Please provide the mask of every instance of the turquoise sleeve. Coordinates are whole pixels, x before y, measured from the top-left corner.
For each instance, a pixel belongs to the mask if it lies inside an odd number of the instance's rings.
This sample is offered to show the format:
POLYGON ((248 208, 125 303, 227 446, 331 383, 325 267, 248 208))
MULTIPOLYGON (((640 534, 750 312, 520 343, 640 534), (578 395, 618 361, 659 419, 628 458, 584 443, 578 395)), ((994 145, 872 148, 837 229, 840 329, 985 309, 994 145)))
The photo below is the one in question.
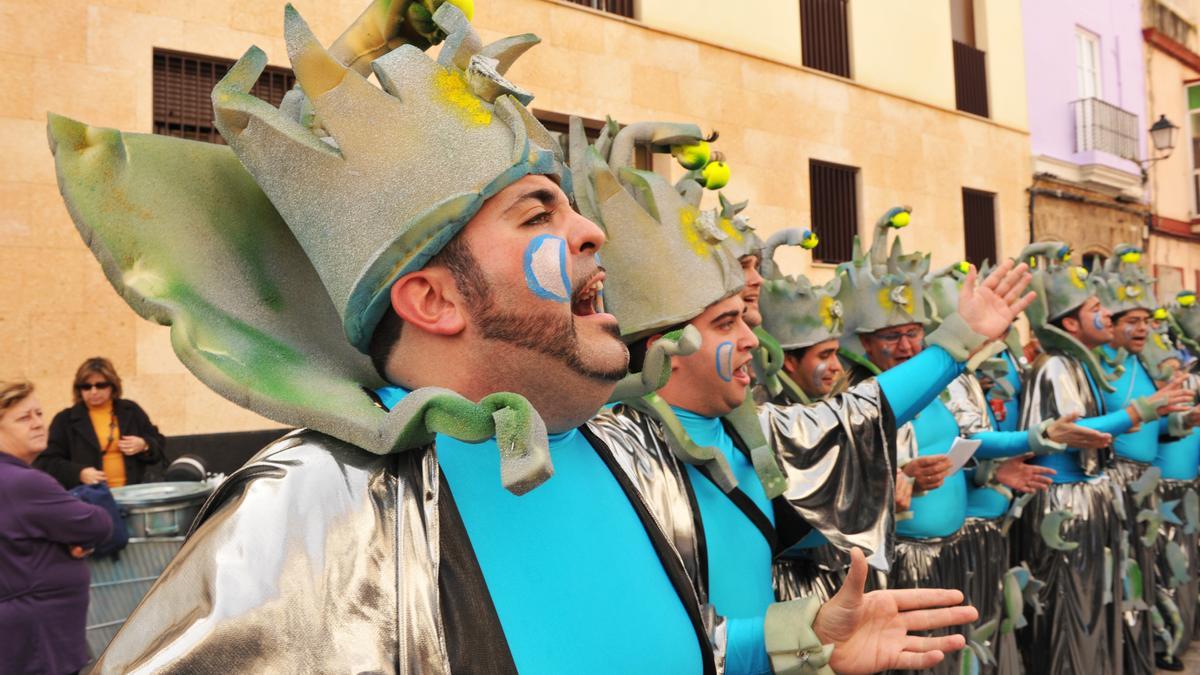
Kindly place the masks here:
POLYGON ((972 435, 970 439, 982 442, 975 454, 976 457, 982 459, 998 459, 1016 456, 1028 452, 1028 431, 983 431, 972 435))
POLYGON ((1074 424, 1084 427, 1116 436, 1129 430, 1133 425, 1133 421, 1127 412, 1123 409, 1101 416, 1077 420, 1074 424))
POLYGON ((905 362, 877 376, 881 390, 893 412, 897 426, 907 423, 936 398, 963 370, 963 365, 955 360, 940 345, 924 348, 921 353, 905 362))
POLYGON ((727 634, 726 666, 725 675, 769 675, 772 671, 765 645, 764 625, 765 616, 728 619, 727 634))

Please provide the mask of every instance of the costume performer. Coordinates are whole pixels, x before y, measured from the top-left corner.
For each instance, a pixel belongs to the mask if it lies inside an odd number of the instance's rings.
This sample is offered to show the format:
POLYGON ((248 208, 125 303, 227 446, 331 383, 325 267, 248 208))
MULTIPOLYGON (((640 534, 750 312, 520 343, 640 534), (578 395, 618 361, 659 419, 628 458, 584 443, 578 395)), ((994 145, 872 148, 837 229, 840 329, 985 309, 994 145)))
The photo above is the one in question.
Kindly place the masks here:
MULTIPOLYGON (((1021 383, 1019 377, 1009 379, 1008 366, 1017 367, 1012 353, 1021 349, 1012 343, 1016 330, 1009 330, 1003 350, 973 373, 965 373, 949 385, 942 399, 955 418, 962 436, 981 442, 973 457, 974 466, 966 470, 967 490, 966 519, 958 535, 967 542, 969 572, 965 589, 969 602, 981 610, 980 622, 969 635, 969 648, 959 655, 962 672, 1020 673, 1020 657, 1013 630, 1023 623, 1022 614, 1010 610, 1022 607, 1023 602, 1010 607, 1002 593, 1006 576, 1010 585, 1023 575, 1025 588, 1034 582, 1023 569, 1005 570, 1010 556, 1008 533, 1012 520, 1019 516, 1021 507, 1012 508, 1014 490, 1026 494, 1047 488, 1054 470, 1026 462, 1032 456, 1065 450, 1068 445, 1095 448, 1105 447, 1112 441, 1109 435, 1073 424, 1070 419, 1047 420, 1028 431, 1015 430, 1015 413, 1007 430, 999 430, 995 408, 1008 420, 1007 410, 991 401, 1010 404, 1021 383), (986 391, 980 377, 990 383, 986 391)), ((936 317, 955 312, 959 285, 968 265, 959 262, 933 275, 925 291, 936 317)))
MULTIPOLYGON (((723 209, 701 212, 697 193, 685 184, 673 187, 657 174, 630 168, 633 147, 638 143, 664 149, 679 142, 681 125, 638 122, 586 146, 580 125, 573 123, 570 155, 579 209, 600 221, 610 236, 600 256, 609 273, 605 289, 605 304, 619 319, 625 339, 633 343, 634 368, 651 373, 659 366, 638 363, 642 348, 652 349, 660 336, 690 330, 701 336, 699 351, 672 359, 669 380, 657 394, 628 396, 606 416, 611 425, 599 435, 613 446, 657 446, 654 462, 630 461, 630 474, 662 495, 660 516, 685 551, 695 551, 698 589, 720 614, 729 617, 727 666, 731 672, 759 672, 770 663, 778 671, 782 654, 769 646, 777 640, 775 623, 795 604, 774 602, 771 580, 771 556, 815 526, 846 548, 859 543, 876 559, 887 545, 890 487, 889 412, 874 381, 817 408, 765 405, 759 422, 748 394, 751 351, 758 343, 743 318, 744 274, 736 262, 745 255, 746 224, 723 209), (648 471, 664 455, 679 458, 679 471, 648 471), (760 424, 770 427, 765 438, 760 424)), ((959 368, 945 350, 938 347, 917 369, 948 381, 959 368)), ((965 321, 958 315, 938 337, 964 358, 975 348, 962 346, 965 321)), ((917 391, 897 396, 900 414, 910 414, 930 392, 917 391)), ((999 293, 1016 304, 1020 289, 1005 287, 999 293)), ((997 299, 1001 316, 1012 316, 1007 302, 997 299)))
MULTIPOLYGON (((1159 585, 1155 560, 1159 502, 1153 493, 1162 471, 1151 466, 1159 450, 1159 438, 1186 436, 1182 413, 1178 413, 1149 422, 1116 437, 1113 446, 1116 456, 1109 478, 1123 492, 1124 504, 1117 510, 1124 520, 1124 541, 1121 545, 1128 555, 1120 566, 1124 571, 1124 673, 1131 675, 1152 673, 1155 667, 1152 610, 1157 603, 1159 585), (1149 484, 1148 492, 1140 489, 1149 484)), ((1099 348, 1098 356, 1112 383, 1113 391, 1102 392, 1105 409, 1112 410, 1124 408, 1138 398, 1153 395, 1158 389, 1140 358, 1150 333, 1149 326, 1157 306, 1152 289, 1153 281, 1138 264, 1141 254, 1140 249, 1122 243, 1101 271, 1093 275, 1102 305, 1113 318, 1113 341, 1099 348)))
MULTIPOLYGON (((897 522, 896 560, 889 580, 892 588, 954 587, 975 594, 972 600, 991 613, 1003 568, 994 566, 994 558, 988 558, 1000 548, 1003 537, 997 526, 982 520, 966 529, 968 482, 964 469, 952 470, 944 456, 960 433, 958 422, 941 396, 928 402, 908 425, 898 430, 897 460, 906 471, 912 470, 922 494, 912 497, 911 517, 897 522)), ((889 231, 907 225, 911 211, 906 206, 889 210, 878 222, 869 254, 856 256, 845 268, 838 296, 847 310, 847 329, 842 339, 842 349, 860 369, 888 373, 923 353, 924 325, 937 317, 926 297, 927 254, 904 254, 898 237, 886 259, 883 255, 889 231)), ((1026 433, 1015 441, 1007 436, 980 449, 982 457, 993 458, 1022 454, 1028 450, 1026 433)), ((949 659, 937 667, 935 672, 950 673, 960 670, 956 659, 949 659)), ((953 282, 947 292, 952 306, 957 299, 958 290, 953 282)), ((982 646, 977 646, 989 662, 991 658, 982 646)))
MULTIPOLYGON (((1160 443, 1153 465, 1161 470, 1162 476, 1157 490, 1162 518, 1161 537, 1157 541, 1158 608, 1165 625, 1158 644, 1160 668, 1174 670, 1183 667, 1177 656, 1186 651, 1195 636, 1197 616, 1197 595, 1200 591, 1200 553, 1197 533, 1200 526, 1200 499, 1197 488, 1198 465, 1200 461, 1200 433, 1193 431, 1184 437, 1160 443)), ((1200 335, 1200 312, 1195 309, 1195 292, 1186 290, 1179 293, 1169 310, 1160 309, 1152 319, 1159 325, 1152 327, 1140 360, 1159 387, 1181 376, 1184 386, 1194 392, 1200 389, 1197 375, 1184 371, 1185 355, 1171 343, 1169 327, 1173 327, 1182 343, 1195 351, 1195 337, 1200 335)))
MULTIPOLYGON (((605 233, 571 209, 560 147, 525 107, 531 96, 504 78, 504 71, 538 39, 525 34, 484 46, 455 3, 377 2, 327 51, 292 8, 285 10, 286 41, 299 85, 277 109, 247 94, 267 62, 263 52, 251 48, 214 90, 214 108, 227 147, 92 128, 52 115, 49 130, 63 194, 78 227, 118 291, 144 316, 170 325, 177 354, 208 386, 247 407, 284 423, 307 426, 265 449, 226 481, 206 504, 184 547, 98 661, 94 672, 352 671, 357 672, 719 672, 724 641, 719 618, 702 608, 680 556, 643 496, 587 422, 626 374, 627 356, 612 316, 596 310, 604 276, 594 260, 605 233), (437 62, 421 51, 444 37, 437 62)), ((842 617, 845 640, 927 622, 930 615, 866 603, 842 617)), ((813 672, 826 647, 790 642, 796 672, 813 672)), ((814 636, 814 608, 788 623, 792 636, 814 636)), ((902 638, 872 655, 904 649, 902 638)))
MULTIPOLYGON (((845 372, 836 352, 843 327, 841 304, 835 298, 841 278, 835 276, 824 285, 816 285, 803 275, 792 276, 781 274, 773 255, 780 245, 795 243, 810 250, 819 243, 809 230, 787 229, 775 233, 768 239, 762 254, 762 268, 765 279, 760 292, 761 328, 755 331, 761 344, 755 360, 758 388, 765 400, 781 406, 800 404, 807 405, 827 399, 845 372)), ((809 595, 831 597, 844 580, 849 559, 844 552, 830 544, 819 530, 814 530, 796 545, 780 554, 775 564, 774 581, 777 599, 781 601, 809 595)))
MULTIPOLYGON (((1120 625, 1123 608, 1120 570, 1113 567, 1120 558, 1122 522, 1114 504, 1115 491, 1104 471, 1111 465, 1111 451, 1070 448, 1064 452, 1036 457, 1033 462, 1055 469, 1054 483, 1047 491, 1037 493, 1025 508, 1014 535, 1014 560, 1027 562, 1033 575, 1045 584, 1039 598, 1046 611, 1034 617, 1020 639, 1028 673, 1120 673, 1123 652, 1120 625)), ((1091 350, 1112 340, 1111 321, 1100 303, 1086 269, 1069 264, 1069 250, 1051 250, 1038 251, 1042 261, 1034 271, 1034 287, 1039 297, 1026 313, 1045 353, 1034 362, 1022 401, 1021 426, 1027 429, 1041 424, 1043 420, 1075 413, 1081 416, 1079 425, 1116 436, 1139 422, 1157 420, 1159 403, 1167 397, 1139 400, 1137 406, 1106 412, 1100 392, 1113 390, 1105 372, 1091 350)))

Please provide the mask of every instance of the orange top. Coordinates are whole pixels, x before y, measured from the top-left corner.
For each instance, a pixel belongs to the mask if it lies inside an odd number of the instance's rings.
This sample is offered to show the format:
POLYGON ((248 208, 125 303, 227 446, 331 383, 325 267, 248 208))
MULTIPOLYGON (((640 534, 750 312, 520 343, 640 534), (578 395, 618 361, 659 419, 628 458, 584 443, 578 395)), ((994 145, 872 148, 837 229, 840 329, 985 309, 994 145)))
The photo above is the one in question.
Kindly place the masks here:
POLYGON ((107 475, 107 482, 110 487, 123 487, 126 483, 124 455, 119 449, 120 431, 113 410, 112 402, 110 401, 100 408, 89 408, 88 412, 99 443, 101 447, 102 461, 102 471, 107 475))

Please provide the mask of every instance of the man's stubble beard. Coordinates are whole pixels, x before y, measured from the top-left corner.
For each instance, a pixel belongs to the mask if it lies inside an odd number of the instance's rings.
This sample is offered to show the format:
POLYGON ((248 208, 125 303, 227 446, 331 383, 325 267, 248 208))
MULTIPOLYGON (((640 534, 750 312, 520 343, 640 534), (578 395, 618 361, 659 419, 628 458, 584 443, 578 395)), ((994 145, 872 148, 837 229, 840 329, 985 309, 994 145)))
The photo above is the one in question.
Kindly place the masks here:
MULTIPOLYGON (((506 311, 497 306, 495 290, 487 279, 477 261, 464 242, 457 238, 443 251, 440 257, 451 273, 465 301, 468 312, 484 338, 498 341, 541 354, 559 361, 572 370, 586 377, 607 382, 616 382, 627 374, 627 362, 607 369, 593 367, 584 360, 573 314, 563 316, 556 313, 539 314, 530 312, 506 311)), ((603 330, 619 342, 619 330, 614 326, 604 326, 603 330)))

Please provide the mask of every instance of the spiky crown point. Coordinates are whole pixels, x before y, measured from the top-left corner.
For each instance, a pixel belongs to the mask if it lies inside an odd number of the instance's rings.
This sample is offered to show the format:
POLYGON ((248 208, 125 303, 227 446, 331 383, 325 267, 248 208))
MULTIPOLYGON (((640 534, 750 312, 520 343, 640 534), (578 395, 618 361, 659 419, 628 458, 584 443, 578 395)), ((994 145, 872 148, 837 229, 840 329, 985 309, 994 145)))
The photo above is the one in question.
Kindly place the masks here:
POLYGON ((422 267, 471 219, 487 199, 527 174, 553 175, 569 190, 569 179, 558 144, 524 106, 533 98, 503 76, 518 56, 539 41, 533 34, 512 37, 484 46, 459 7, 444 2, 431 19, 448 36, 436 62, 413 45, 403 45, 371 62, 379 88, 324 50, 293 6, 285 8, 285 34, 289 55, 305 102, 277 109, 248 93, 267 63, 264 52, 252 47, 212 91, 217 128, 273 203, 313 263, 342 320, 349 341, 363 352, 388 304, 388 289, 398 277, 422 267))
MULTIPOLYGON (((615 123, 607 125, 594 145, 588 142, 580 119, 570 119, 570 158, 575 200, 581 212, 606 230, 607 240, 600 252, 601 262, 608 271, 604 292, 605 307, 618 318, 624 340, 632 341, 697 317, 710 305, 740 292, 744 286, 744 273, 728 242, 732 233, 723 228, 719 211, 701 211, 684 188, 677 189, 659 174, 633 168, 633 152, 638 143, 647 145, 656 153, 669 153, 671 146, 692 144, 703 137, 697 125, 643 121, 620 129, 615 123)), ((727 226, 734 227, 732 217, 727 226)))
POLYGON ((925 290, 925 279, 930 267, 930 255, 922 253, 904 254, 901 242, 897 237, 888 256, 881 261, 887 231, 895 227, 890 224, 897 214, 912 212, 907 206, 887 211, 876 223, 875 238, 868 253, 864 254, 858 237, 854 239, 853 260, 838 267, 842 278, 837 296, 845 312, 845 329, 842 339, 842 347, 857 354, 863 354, 862 344, 856 335, 870 333, 889 327, 914 323, 926 324, 929 319, 926 311, 925 290))
POLYGON ((777 232, 769 238, 763 250, 763 267, 773 273, 764 281, 759 302, 763 320, 763 329, 776 339, 783 349, 788 350, 804 348, 827 340, 841 337, 844 327, 842 304, 837 297, 842 277, 836 276, 824 285, 816 286, 805 276, 783 276, 774 260, 774 253, 780 246, 790 245, 812 250, 806 243, 812 236, 811 231, 792 228, 777 232))

